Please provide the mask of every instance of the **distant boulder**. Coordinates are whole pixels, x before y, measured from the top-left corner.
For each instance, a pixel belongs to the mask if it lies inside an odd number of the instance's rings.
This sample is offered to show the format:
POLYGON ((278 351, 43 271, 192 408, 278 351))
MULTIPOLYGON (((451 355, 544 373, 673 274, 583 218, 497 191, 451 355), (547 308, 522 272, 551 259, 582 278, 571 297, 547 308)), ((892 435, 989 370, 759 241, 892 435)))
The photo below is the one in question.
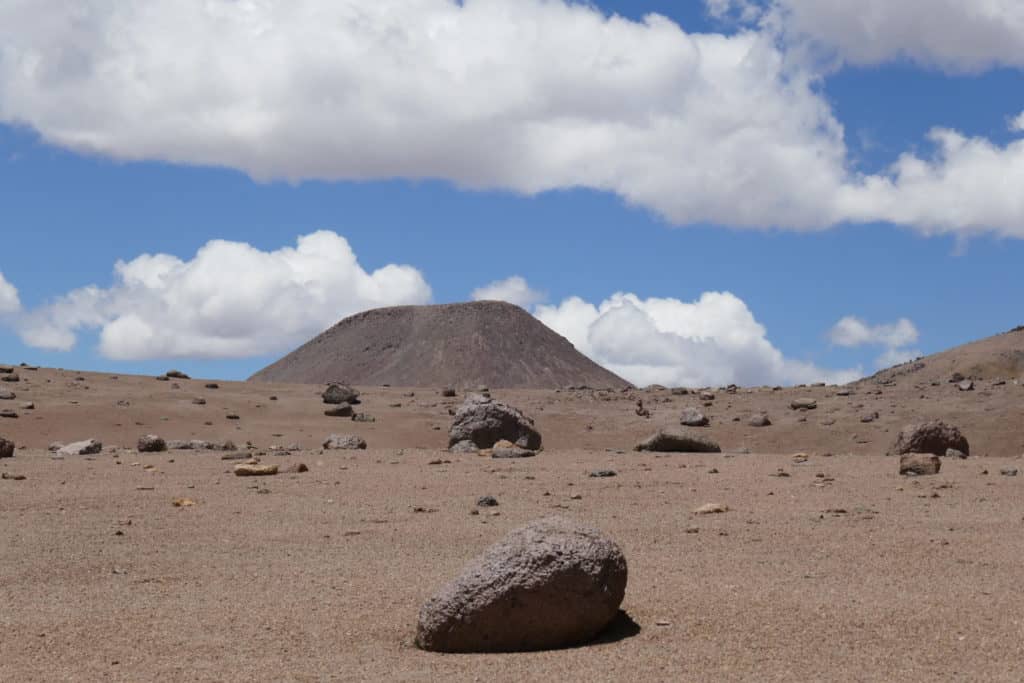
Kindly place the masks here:
POLYGON ((322 394, 323 403, 336 405, 344 403, 353 404, 358 403, 359 392, 348 385, 330 384, 322 394))
POLYGON ((186 380, 191 379, 190 376, 181 371, 173 369, 165 373, 165 376, 169 378, 180 379, 186 380))
POLYGON ((415 642, 421 649, 442 652, 508 652, 558 648, 587 642, 600 633, 617 615, 627 584, 627 563, 619 546, 599 531, 559 517, 548 517, 515 530, 470 563, 461 574, 426 602, 420 611, 415 642))
POLYGON ((533 421, 517 409, 484 396, 475 395, 468 398, 458 409, 449 431, 449 447, 464 441, 469 441, 479 448, 490 448, 503 438, 521 448, 537 451, 541 446, 541 434, 535 429, 533 421))
POLYGON ((323 442, 323 448, 329 450, 362 450, 367 448, 367 442, 362 438, 355 435, 346 435, 332 434, 323 442))
POLYGON ((636 445, 635 451, 705 453, 721 453, 721 448, 717 443, 706 437, 686 432, 672 432, 661 430, 636 445))
POLYGON ((945 423, 939 420, 935 420, 908 426, 900 431, 893 447, 892 452, 898 455, 910 453, 929 453, 937 455, 945 455, 948 449, 953 449, 969 455, 970 451, 968 442, 957 427, 945 423))

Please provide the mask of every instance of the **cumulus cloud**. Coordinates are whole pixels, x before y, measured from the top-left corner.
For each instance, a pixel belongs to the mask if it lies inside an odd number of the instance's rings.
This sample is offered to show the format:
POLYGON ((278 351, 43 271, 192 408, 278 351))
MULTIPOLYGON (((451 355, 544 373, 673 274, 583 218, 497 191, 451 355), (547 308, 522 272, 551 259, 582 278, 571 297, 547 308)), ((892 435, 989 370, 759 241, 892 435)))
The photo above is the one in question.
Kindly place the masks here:
POLYGON ((2 272, 0 272, 0 314, 12 314, 20 311, 21 305, 18 291, 15 286, 6 280, 2 272))
POLYGON ((92 285, 71 291, 46 305, 23 314, 16 324, 21 338, 30 346, 64 351, 73 348, 80 330, 99 329, 99 351, 108 358, 124 360, 176 357, 240 357, 281 351, 303 342, 346 315, 377 306, 427 303, 432 291, 418 270, 406 265, 387 265, 370 273, 362 268, 346 240, 333 232, 321 231, 299 237, 295 246, 267 252, 245 243, 217 240, 208 242, 188 262, 167 254, 146 254, 115 264, 115 283, 108 289, 92 285))
POLYGON ((472 300, 493 300, 509 302, 524 308, 528 308, 544 300, 545 296, 543 292, 532 289, 524 278, 520 276, 512 276, 506 279, 493 282, 485 286, 473 290, 471 296, 472 300))
POLYGON ((882 346, 887 350, 876 359, 876 367, 883 368, 899 364, 923 355, 920 350, 908 347, 918 341, 919 332, 911 320, 904 318, 892 323, 871 325, 856 316, 846 316, 838 321, 829 331, 828 337, 834 345, 850 348, 869 346, 882 346))
POLYGON ((654 383, 690 386, 789 384, 823 381, 842 383, 854 380, 861 375, 860 369, 830 371, 805 362, 786 358, 767 338, 765 330, 742 300, 729 292, 706 292, 694 303, 670 298, 641 299, 633 294, 618 293, 596 305, 573 296, 556 305, 537 306, 535 313, 537 318, 572 342, 582 353, 638 385, 654 383))
POLYGON ((1024 110, 1019 115, 1011 119, 1010 124, 1010 130, 1014 132, 1019 132, 1024 133, 1024 110))
MULTIPOLYGON (((606 15, 592 5, 554 0, 130 0, 114 3, 98 0, 9 0, 0 9, 0 121, 30 126, 52 144, 116 158, 231 167, 262 180, 438 178, 472 189, 498 188, 526 194, 580 187, 609 192, 680 225, 701 222, 751 228, 822 229, 844 222, 891 221, 929 232, 991 232, 1024 238, 1024 211, 1012 180, 1019 169, 1021 150, 976 138, 946 149, 933 161, 908 156, 886 173, 864 177, 851 169, 842 128, 817 86, 821 76, 787 54, 774 32, 763 26, 731 35, 690 33, 658 14, 636 21, 606 15), (968 182, 978 167, 1009 180, 995 185, 968 182), (957 208, 951 213, 929 209, 930 198, 957 208)), ((790 21, 807 23, 798 0, 788 0, 790 21)), ((743 0, 739 18, 751 17, 757 4, 743 0)), ((906 3, 874 0, 875 11, 906 3)), ((825 4, 845 20, 839 0, 825 4)), ((716 11, 727 11, 726 0, 713 0, 716 11)))
MULTIPOLYGON (((835 53, 846 62, 859 65, 873 65, 901 59, 952 72, 974 72, 997 66, 1024 67, 1024 4, 1016 0, 850 0, 773 0, 765 6, 768 20, 781 28, 789 40, 809 40, 835 53)), ((750 0, 709 0, 709 9, 720 14, 726 9, 738 7, 746 11, 745 20, 751 20, 750 0)))
POLYGON ((902 318, 895 322, 889 324, 869 325, 861 319, 854 316, 846 316, 838 321, 830 330, 829 337, 832 343, 836 345, 850 348, 868 345, 879 345, 893 348, 915 343, 918 339, 919 335, 917 328, 910 319, 902 318))

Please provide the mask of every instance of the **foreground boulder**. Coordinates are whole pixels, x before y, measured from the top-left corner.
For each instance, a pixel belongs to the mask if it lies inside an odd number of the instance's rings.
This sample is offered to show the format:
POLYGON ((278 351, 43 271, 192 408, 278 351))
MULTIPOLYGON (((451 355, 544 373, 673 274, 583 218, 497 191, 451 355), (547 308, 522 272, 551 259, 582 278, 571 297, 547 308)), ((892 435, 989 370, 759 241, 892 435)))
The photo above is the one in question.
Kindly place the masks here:
POLYGON ((617 614, 627 583, 627 563, 619 546, 599 531, 560 517, 547 517, 513 531, 470 563, 461 574, 425 603, 420 611, 416 637, 417 646, 426 650, 445 652, 507 652, 555 648, 588 642, 603 630, 617 614))
POLYGON ((534 427, 533 421, 517 409, 489 398, 477 395, 469 398, 459 407, 449 431, 449 447, 467 440, 480 449, 493 447, 497 442, 504 439, 524 449, 537 450, 541 447, 541 435, 534 427))
POLYGON ((367 442, 362 438, 355 435, 346 435, 332 434, 323 442, 323 448, 331 450, 359 450, 367 448, 367 442))
POLYGON ((10 458, 14 456, 15 446, 14 442, 4 438, 0 437, 0 458, 10 458))
POLYGON ((940 471, 941 463, 939 456, 932 454, 913 453, 900 456, 899 473, 902 475, 935 475, 940 471))
POLYGON ((359 392, 351 387, 345 385, 331 384, 322 394, 322 399, 325 404, 330 404, 337 405, 345 403, 350 404, 358 404, 358 400, 359 392))
POLYGON ((957 427, 937 420, 908 426, 901 430, 893 447, 893 452, 898 455, 909 453, 928 453, 936 455, 945 455, 948 449, 954 449, 966 455, 970 453, 968 442, 957 427))
POLYGON ((137 443, 137 450, 140 452, 162 452, 167 450, 168 448, 166 441, 159 436, 150 434, 140 437, 137 443))
POLYGON ((721 453, 721 448, 717 443, 706 437, 686 432, 670 432, 662 430, 649 437, 635 446, 635 451, 670 452, 706 453, 721 453))
POLYGON ((63 446, 57 450, 57 454, 63 456, 88 455, 99 454, 102 450, 102 442, 95 439, 88 439, 88 440, 76 442, 63 446))

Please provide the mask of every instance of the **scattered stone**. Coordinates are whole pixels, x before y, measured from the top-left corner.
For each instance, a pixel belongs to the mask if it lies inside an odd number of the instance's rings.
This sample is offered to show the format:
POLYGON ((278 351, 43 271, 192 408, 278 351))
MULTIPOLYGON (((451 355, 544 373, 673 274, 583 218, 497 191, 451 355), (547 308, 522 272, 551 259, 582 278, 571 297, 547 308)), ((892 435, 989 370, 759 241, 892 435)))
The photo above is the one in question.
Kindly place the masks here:
POLYGON ((13 441, 0 437, 0 458, 10 458, 14 457, 15 445, 13 441))
POLYGON ((278 466, 275 464, 257 464, 243 463, 235 466, 233 470, 236 476, 269 476, 278 474, 278 466))
POLYGON ((447 388, 442 389, 441 394, 444 397, 456 397, 456 389, 449 387, 445 387, 447 388))
POLYGON ((0 392, 0 400, 12 400, 16 399, 16 394, 13 392, 4 390, 0 392))
POLYGON ((700 427, 709 425, 709 420, 705 415, 695 408, 685 408, 682 412, 680 419, 680 424, 684 426, 693 427, 700 427))
POLYGON ((365 413, 357 413, 352 416, 352 420, 355 422, 372 423, 376 421, 375 417, 365 413))
POLYGON ((873 422, 879 418, 880 416, 878 412, 872 412, 863 414, 860 418, 861 423, 869 423, 873 422))
POLYGON ((204 388, 208 389, 215 390, 220 388, 220 385, 217 383, 210 382, 212 383, 205 383, 204 388))
POLYGON ((606 478, 613 477, 617 476, 617 472, 613 470, 607 469, 603 469, 601 470, 596 470, 589 473, 589 477, 596 478, 606 478))
POLYGON ((970 454, 968 440, 963 436, 958 428, 938 420, 935 420, 915 425, 909 425, 899 432, 892 451, 898 455, 909 453, 929 453, 937 455, 944 455, 948 449, 952 448, 968 455, 970 454))
POLYGON ((684 396, 689 394, 689 389, 682 387, 676 387, 671 389, 670 393, 674 396, 684 396))
POLYGON ((471 396, 459 407, 449 431, 449 447, 467 439, 480 448, 491 448, 500 440, 504 439, 522 448, 537 451, 541 446, 541 435, 534 427, 533 421, 517 409, 489 398, 480 396, 471 396))
POLYGON ((790 408, 796 410, 813 410, 817 408, 816 400, 811 398, 798 398, 791 401, 790 408))
POLYGON ((190 507, 196 505, 195 501, 191 499, 187 498, 176 498, 172 500, 172 505, 175 507, 190 507))
POLYGON ((478 498, 476 505, 479 507, 491 507, 498 506, 499 504, 496 498, 490 495, 486 495, 478 498))
POLYGON ((974 382, 970 380, 965 380, 957 383, 958 390, 965 392, 974 390, 974 382))
POLYGON ((173 369, 165 373, 165 376, 169 378, 187 380, 191 379, 190 376, 181 371, 173 369))
POLYGON ((11 474, 4 472, 0 474, 0 479, 7 480, 19 481, 23 481, 27 478, 25 475, 15 474, 11 474))
POLYGON ((165 381, 163 382, 169 381, 169 377, 165 375, 159 375, 154 378, 158 381, 165 381))
POLYGON ((475 454, 479 452, 479 450, 473 442, 469 440, 463 440, 449 447, 449 452, 456 454, 475 454))
POLYGON ((13 372, 9 374, 0 375, 0 381, 7 382, 15 383, 20 381, 20 378, 18 374, 13 372))
POLYGON ((0 374, 11 374, 15 371, 13 366, 3 365, 0 368, 0 374))
POLYGON ((308 466, 303 463, 297 463, 287 467, 281 473, 290 474, 305 473, 309 471, 308 466))
POLYGON ((589 641, 607 626, 618 612, 627 584, 627 563, 618 545, 598 531, 558 517, 550 517, 532 523, 512 532, 477 558, 455 579, 425 603, 420 611, 415 643, 424 650, 446 652, 503 652, 536 650, 563 647, 589 641))
POLYGON ((348 403, 341 403, 324 411, 324 415, 331 417, 352 417, 354 413, 352 406, 348 403))
POLYGON ((941 467, 941 462, 938 456, 930 453, 908 453, 900 456, 899 473, 902 475, 937 475, 941 467))
POLYGON ((224 416, 229 420, 236 420, 236 421, 240 419, 240 416, 237 414, 231 413, 224 416))
POLYGON ((945 453, 945 457, 952 458, 967 459, 968 455, 961 451, 954 448, 948 448, 945 453))
POLYGON ((705 453, 720 453, 721 449, 718 444, 706 437, 685 432, 670 432, 662 430, 649 437, 635 446, 635 451, 672 452, 705 453))
POLYGON ((140 452, 162 452, 167 450, 168 448, 167 444, 164 439, 156 435, 150 434, 138 438, 137 449, 140 452))
POLYGON ((522 448, 507 440, 503 439, 495 443, 491 451, 491 458, 508 459, 534 457, 536 452, 528 449, 522 448))
POLYGON ((356 435, 349 435, 331 434, 323 443, 323 448, 330 450, 365 450, 367 447, 367 442, 362 438, 356 435))
POLYGON ((1006 476, 1016 477, 1018 474, 1018 468, 1003 468, 999 471, 1001 475, 1006 476))
POLYGON ((19 414, 16 411, 9 409, 0 410, 0 418, 17 419, 19 414))
POLYGON ((19 405, 20 409, 25 410, 35 410, 36 406, 35 406, 34 402, 25 402, 19 405))
POLYGON ((702 391, 698 394, 701 401, 706 401, 706 402, 715 400, 715 394, 709 391, 702 391))
POLYGON ((199 397, 192 399, 192 404, 197 405, 206 405, 207 403, 206 399, 199 397))
POLYGON ((697 508, 692 513, 702 515, 711 514, 717 514, 724 513, 729 511, 729 507, 725 505, 717 503, 707 503, 697 508))
POLYGON ((350 404, 354 404, 358 403, 359 392, 347 385, 331 384, 327 388, 322 394, 322 399, 325 404, 340 404, 345 403, 350 404))
POLYGON ((764 427, 769 426, 772 424, 767 414, 762 413, 751 416, 748 420, 747 424, 752 427, 764 427))
POLYGON ((87 455, 92 455, 100 453, 103 447, 101 442, 95 439, 89 439, 84 441, 74 442, 61 447, 57 451, 58 455, 64 456, 87 455))

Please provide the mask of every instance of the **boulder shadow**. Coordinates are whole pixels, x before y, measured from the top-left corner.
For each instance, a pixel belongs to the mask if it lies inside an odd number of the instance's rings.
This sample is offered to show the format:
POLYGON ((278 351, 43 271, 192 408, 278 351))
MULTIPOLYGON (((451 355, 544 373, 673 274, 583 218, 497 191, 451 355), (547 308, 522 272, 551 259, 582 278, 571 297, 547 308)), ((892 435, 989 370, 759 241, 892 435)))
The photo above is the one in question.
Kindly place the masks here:
POLYGON ((639 634, 642 629, 640 625, 630 617, 628 613, 620 609, 617 614, 604 630, 598 634, 596 638, 582 647, 609 644, 619 642, 633 637, 639 634))

